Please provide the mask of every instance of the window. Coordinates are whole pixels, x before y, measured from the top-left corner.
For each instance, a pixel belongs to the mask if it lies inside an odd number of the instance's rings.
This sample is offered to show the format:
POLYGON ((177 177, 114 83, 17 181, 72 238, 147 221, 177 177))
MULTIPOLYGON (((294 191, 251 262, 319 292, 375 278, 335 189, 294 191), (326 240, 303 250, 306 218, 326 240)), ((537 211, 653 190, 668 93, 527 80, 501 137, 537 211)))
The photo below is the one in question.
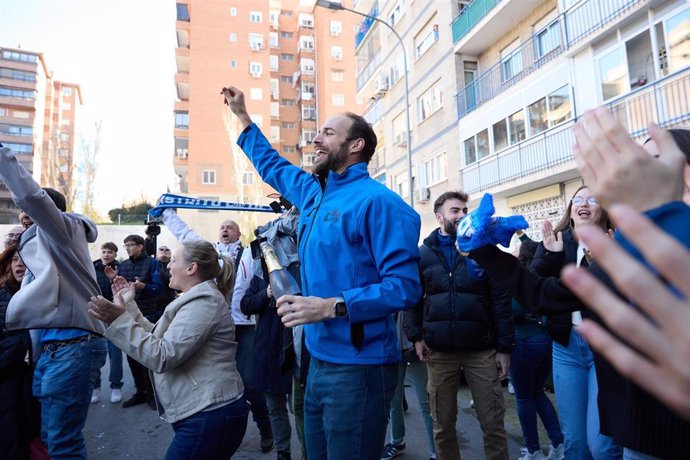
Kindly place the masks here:
POLYGON ((308 50, 313 51, 314 49, 314 38, 310 36, 300 36, 300 49, 303 50, 308 50))
POLYGON ((263 49, 264 45, 264 41, 263 34, 251 33, 249 35, 249 42, 250 48, 254 50, 258 50, 263 49))
POLYGON ((406 121, 405 112, 403 111, 394 118, 392 122, 392 128, 394 144, 403 147, 407 145, 406 125, 406 121))
POLYGON ((231 7, 230 10, 230 15, 233 16, 237 16, 237 8, 233 7, 231 7))
POLYGON ((270 81, 270 85, 271 97, 274 101, 279 99, 279 82, 277 78, 271 78, 270 81))
POLYGON ((242 181, 244 186, 245 185, 253 185, 254 183, 254 173, 252 172, 244 172, 242 181))
POLYGON ((492 128, 494 144, 494 151, 500 151, 508 146, 508 132, 507 123, 506 119, 503 119, 498 122, 494 124, 492 128))
POLYGON ((275 29, 279 29, 279 21, 280 11, 271 9, 270 11, 269 9, 269 22, 271 26, 275 29))
POLYGON ((71 138, 70 133, 68 133, 62 132, 64 133, 60 133, 59 137, 60 141, 69 142, 71 138))
POLYGON ((290 10, 281 10, 280 13, 280 15, 285 16, 293 16, 293 12, 290 10))
POLYGON ((269 62, 271 71, 278 71, 279 69, 279 56, 277 55, 270 55, 269 62))
POLYGON ((177 3, 176 6, 177 17, 177 21, 182 21, 189 22, 190 20, 188 5, 183 3, 177 3))
POLYGON ((280 78, 280 82, 282 83, 286 83, 291 84, 292 82, 292 78, 291 76, 281 75, 280 78))
POLYGON ((395 59, 390 69, 390 73, 389 82, 390 86, 394 85, 399 79, 403 77, 404 73, 404 58, 402 54, 400 54, 395 59))
POLYGON ((278 126, 271 126, 270 129, 270 142, 272 143, 276 143, 280 142, 280 127, 278 126))
POLYGON ((230 65, 231 68, 237 68, 237 61, 235 60, 231 60, 230 65))
POLYGON ((281 53, 280 55, 280 59, 286 61, 291 61, 294 59, 294 55, 286 53, 281 53))
POLYGON ((314 24, 314 19, 313 15, 305 13, 300 13, 299 16, 299 26, 302 28, 313 28, 314 24))
POLYGON ((71 111, 72 108, 71 103, 63 103, 61 107, 63 111, 71 111))
POLYGON ((669 19, 665 22, 667 37, 669 43, 670 71, 671 72, 690 66, 690 53, 687 51, 690 44, 690 34, 688 34, 688 23, 690 23, 690 9, 687 9, 669 19))
POLYGON ((263 92, 262 88, 256 88, 252 87, 251 89, 250 87, 250 99, 253 100, 262 100, 263 98, 263 92))
POLYGON ((432 186, 447 179, 446 170, 446 155, 445 152, 431 158, 423 163, 423 167, 421 168, 423 175, 420 179, 422 184, 425 186, 432 186))
POLYGON ((418 98, 418 103, 419 117, 420 123, 426 119, 441 108, 442 108, 442 89, 440 79, 430 88, 418 98))
POLYGON ((281 147, 281 151, 284 153, 295 153, 296 151, 296 150, 295 146, 288 145, 284 145, 282 146, 281 147))
POLYGON ((501 66, 502 81, 505 82, 511 79, 523 71, 522 56, 519 46, 520 44, 518 39, 514 41, 500 52, 501 66))
POLYGON ((343 107, 345 104, 345 98, 343 94, 332 94, 332 102, 333 106, 338 107, 343 107))
POLYGON ((395 27, 395 26, 400 20, 406 11, 405 4, 405 0, 401 0, 396 3, 388 17, 388 22, 391 26, 395 27))
POLYGON ((430 21, 424 26, 414 39, 415 53, 415 58, 418 59, 438 40, 438 25, 434 24, 430 21))
POLYGON ((283 129, 294 129, 295 127, 295 123, 293 122, 284 122, 280 124, 283 129))
POLYGON ((311 59, 302 58, 300 61, 300 68, 303 74, 308 75, 313 75, 314 73, 314 61, 315 60, 311 59))
POLYGON ((35 82, 37 79, 37 74, 34 72, 6 68, 0 68, 0 78, 12 79, 20 81, 35 82))
POLYGON ((489 143, 488 130, 486 129, 467 139, 463 142, 465 161, 465 165, 469 165, 489 155, 490 152, 489 147, 489 143))
POLYGON ((250 67, 249 71, 251 75, 257 78, 261 77, 262 75, 262 65, 260 62, 252 61, 250 63, 250 67))
POLYGON ((13 143, 7 142, 3 142, 3 146, 7 147, 13 150, 14 152, 22 154, 29 154, 33 153, 33 148, 31 144, 13 143))
POLYGON ((528 110, 530 130, 530 136, 533 136, 545 130, 571 118, 571 105, 569 87, 566 85, 542 98, 529 106, 528 110))
POLYGON ((262 13, 257 11, 251 11, 249 16, 250 22, 255 23, 261 23, 262 21, 262 13))
POLYGON ((189 113, 186 111, 176 111, 175 114, 175 128, 186 129, 188 129, 189 125, 189 113))
POLYGON ((342 32, 342 22, 340 21, 331 20, 330 23, 330 32, 332 36, 339 36, 342 32))
POLYGON ((279 106, 279 102, 271 102, 270 105, 270 115, 272 119, 276 119, 279 118, 280 114, 279 106))
POLYGON ((2 54, 2 58, 8 60, 12 60, 26 62, 36 63, 38 60, 37 56, 32 54, 6 50, 3 50, 2 54))
POLYGON ((332 56, 334 60, 339 61, 343 59, 343 50, 341 46, 331 46, 331 56, 332 56))
POLYGON ((303 94, 312 94, 312 96, 315 92, 315 86, 314 82, 309 82, 303 81, 301 84, 301 90, 303 94))
POLYGON ((5 108, 0 107, 0 116, 6 116, 7 111, 6 110, 5 108))
POLYGON ((286 107, 291 106, 295 106, 295 100, 291 99, 281 99, 281 101, 280 105, 286 107))
POLYGON ((309 129, 304 129, 302 132, 302 139, 306 141, 307 143, 311 143, 315 137, 316 137, 317 133, 315 130, 309 129))
POLYGON ((344 80, 344 72, 341 70, 332 70, 331 73, 331 80, 335 82, 343 82, 344 80))
POLYGON ((560 46, 560 29, 558 21, 554 20, 550 15, 548 16, 550 23, 544 26, 540 23, 535 25, 535 37, 536 57, 540 58, 547 55, 552 51, 556 49, 560 46))
POLYGON ((315 120, 316 118, 316 110, 315 106, 311 106, 303 105, 302 108, 302 119, 307 120, 315 120))
POLYGON ((36 97, 34 91, 30 90, 24 90, 12 88, 4 87, 0 87, 0 97, 9 97, 28 100, 32 100, 36 97))
POLYGON ((289 39, 293 37, 294 33, 293 32, 281 31, 280 33, 280 37, 283 38, 289 39))
POLYGON ((607 100, 623 93, 627 91, 625 60, 623 48, 620 47, 599 58, 599 74, 603 101, 607 100))
POLYGON ((525 139, 526 137, 525 121, 524 110, 521 110, 509 116, 508 120, 508 124, 510 131, 510 144, 512 145, 517 143, 525 139))
POLYGON ((31 113, 27 111, 23 111, 14 109, 12 112, 12 117, 20 119, 27 119, 31 118, 31 113))
POLYGON ((279 42, 278 33, 274 32, 270 32, 272 33, 269 33, 269 43, 271 48, 278 48, 279 46, 279 42))
POLYGON ((233 33, 235 32, 229 34, 229 38, 230 42, 237 42, 237 33, 233 33))
POLYGON ((216 171, 214 170, 202 170, 202 184, 209 185, 217 184, 216 183, 216 171))
POLYGON ((186 159, 188 156, 188 138, 175 138, 175 153, 178 158, 182 159, 186 159))

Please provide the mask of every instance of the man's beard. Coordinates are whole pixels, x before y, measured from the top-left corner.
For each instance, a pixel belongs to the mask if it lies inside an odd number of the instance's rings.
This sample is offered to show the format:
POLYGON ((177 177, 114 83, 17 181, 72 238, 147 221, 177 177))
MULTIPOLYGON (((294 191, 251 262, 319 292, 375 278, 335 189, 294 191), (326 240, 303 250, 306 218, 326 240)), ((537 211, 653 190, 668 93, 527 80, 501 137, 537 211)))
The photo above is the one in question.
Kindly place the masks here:
POLYGON ((313 172, 323 178, 327 178, 329 171, 337 171, 344 165, 347 160, 347 147, 342 145, 341 149, 336 152, 330 152, 327 154, 325 159, 315 165, 312 169, 313 172))
POLYGON ((444 222, 443 227, 444 232, 449 235, 454 239, 457 237, 457 227, 455 222, 444 218, 444 222))

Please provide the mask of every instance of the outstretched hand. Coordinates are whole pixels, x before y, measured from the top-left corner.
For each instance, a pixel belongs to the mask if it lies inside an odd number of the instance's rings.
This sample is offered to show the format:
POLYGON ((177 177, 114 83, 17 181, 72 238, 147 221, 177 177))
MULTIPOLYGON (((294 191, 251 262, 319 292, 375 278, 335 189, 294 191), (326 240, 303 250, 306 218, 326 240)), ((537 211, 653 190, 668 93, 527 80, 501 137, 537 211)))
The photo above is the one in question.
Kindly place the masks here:
POLYGON ((559 232, 555 235, 552 224, 547 218, 542 223, 541 231, 542 235, 542 241, 545 249, 551 252, 562 252, 564 247, 562 237, 562 232, 559 232))
POLYGON ((229 106, 230 109, 240 122, 243 129, 252 124, 252 122, 247 110, 245 102, 244 93, 234 86, 222 87, 221 93, 224 97, 224 104, 229 106))

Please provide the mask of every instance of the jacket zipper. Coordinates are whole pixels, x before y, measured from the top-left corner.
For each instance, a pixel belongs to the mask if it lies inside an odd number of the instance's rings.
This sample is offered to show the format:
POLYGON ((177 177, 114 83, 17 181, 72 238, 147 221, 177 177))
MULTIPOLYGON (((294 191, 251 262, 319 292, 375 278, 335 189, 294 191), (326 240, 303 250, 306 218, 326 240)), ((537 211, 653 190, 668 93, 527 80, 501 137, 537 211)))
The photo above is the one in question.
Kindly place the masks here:
MULTIPOLYGON (((300 242, 305 245, 305 249, 303 251, 303 255, 302 259, 306 262, 306 244, 311 234, 318 212, 323 201, 325 197, 326 190, 328 186, 328 182, 327 181, 322 192, 322 195, 317 206, 313 211, 313 217, 310 223, 307 234, 300 238, 300 242)), ((301 270, 302 282, 302 294, 304 294, 308 285, 306 277, 306 268, 303 270, 301 270)), ((305 267, 307 265, 305 263, 301 263, 301 267, 305 267)))

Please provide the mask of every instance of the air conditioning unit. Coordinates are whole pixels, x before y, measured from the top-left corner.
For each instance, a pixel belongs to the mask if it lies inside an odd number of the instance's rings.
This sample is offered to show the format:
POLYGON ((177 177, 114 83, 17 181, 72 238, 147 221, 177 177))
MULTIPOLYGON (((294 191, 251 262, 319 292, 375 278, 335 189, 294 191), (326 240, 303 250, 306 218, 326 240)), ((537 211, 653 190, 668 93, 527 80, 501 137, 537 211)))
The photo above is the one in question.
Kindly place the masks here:
POLYGON ((177 152, 177 158, 182 159, 187 159, 188 155, 188 149, 178 149, 177 152))
POLYGON ((384 74, 380 74, 377 79, 376 82, 376 94, 378 95, 383 94, 387 91, 389 87, 388 80, 388 76, 384 74))
POLYGON ((255 78, 257 78, 257 79, 262 77, 262 72, 250 72, 250 75, 255 78))
POLYGON ((306 139, 302 138, 303 139, 300 139, 299 147, 302 148, 303 148, 310 144, 311 142, 306 139))
POLYGON ((417 188, 416 201, 419 202, 428 202, 430 198, 431 195, 429 187, 421 186, 418 190, 417 188))
POLYGON ((404 133, 399 133, 395 135, 395 140, 394 144, 401 147, 406 147, 407 145, 407 139, 404 133))
POLYGON ((250 46, 253 51, 259 51, 262 49, 262 45, 259 43, 251 43, 251 45, 250 46))
POLYGON ((312 20, 304 19, 300 22, 300 27, 307 28, 313 28, 313 22, 312 20))

